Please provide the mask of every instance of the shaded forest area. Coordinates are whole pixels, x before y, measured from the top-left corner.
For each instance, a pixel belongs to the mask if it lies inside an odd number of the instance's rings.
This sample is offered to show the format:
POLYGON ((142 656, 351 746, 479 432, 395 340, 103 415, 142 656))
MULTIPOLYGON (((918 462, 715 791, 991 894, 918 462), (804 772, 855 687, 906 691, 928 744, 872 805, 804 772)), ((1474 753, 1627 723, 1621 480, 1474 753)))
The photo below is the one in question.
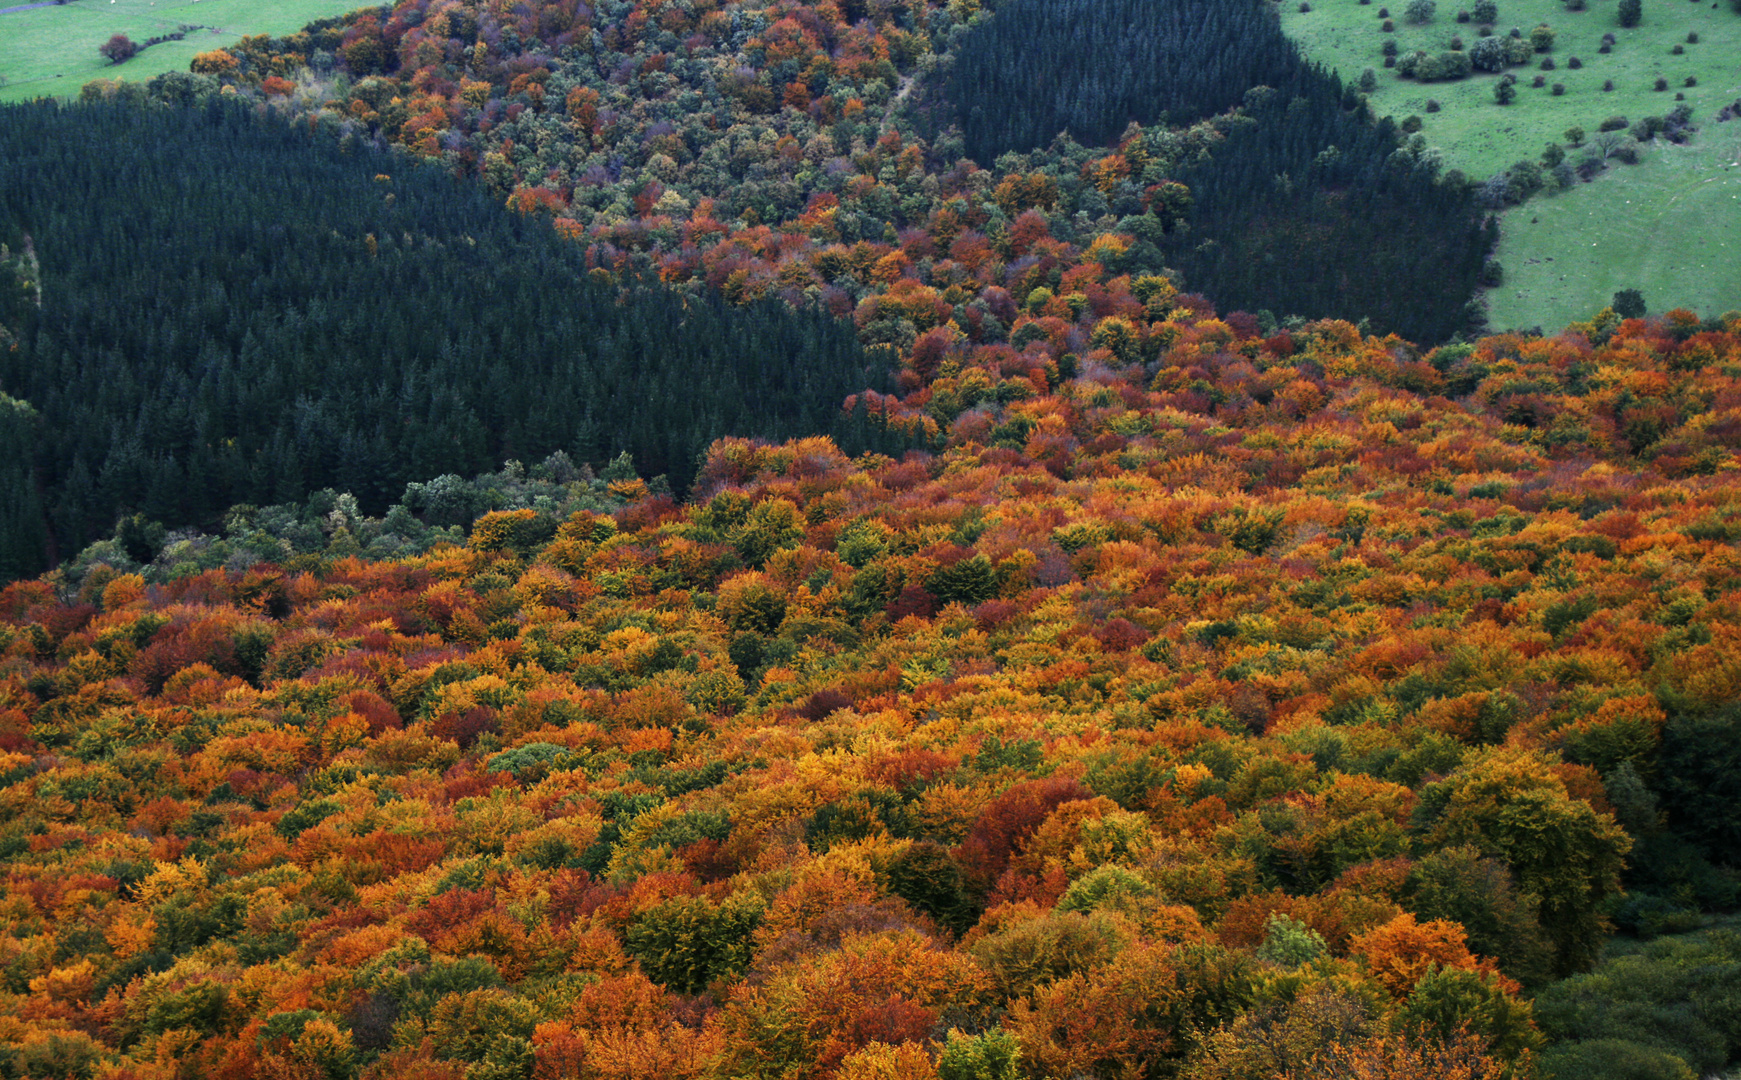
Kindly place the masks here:
MULTIPOLYGON (((30 234, 43 265, 42 306, 20 305, 18 348, 0 352, 0 389, 30 406, 6 410, 7 439, 34 442, 40 504, 47 517, 50 546, 11 569, 29 573, 111 531, 118 516, 136 512, 174 526, 210 520, 235 503, 293 502, 319 487, 339 486, 377 513, 410 481, 483 472, 510 458, 540 459, 557 449, 593 463, 630 451, 643 472, 686 485, 700 451, 721 435, 787 436, 835 431, 850 445, 864 438, 842 426, 841 400, 881 380, 847 325, 771 302, 734 309, 716 295, 681 296, 659 285, 590 280, 583 252, 537 222, 510 213, 439 171, 255 114, 246 106, 213 98, 193 109, 37 105, 0 110, 0 216, 30 234)), ((43 526, 19 521, 28 546, 43 526)))
POLYGON ((1391 123, 1375 122, 1351 87, 1306 61, 1282 33, 1268 5, 1255 2, 1229 5, 1202 0, 1157 4, 1136 0, 1012 0, 962 35, 946 90, 969 155, 980 162, 1044 147, 1063 131, 1088 146, 1117 141, 1131 124, 1191 123, 1241 106, 1251 124, 1237 125, 1207 157, 1172 173, 1193 195, 1188 229, 1172 232, 1163 246, 1168 262, 1224 309, 1264 309, 1361 320, 1419 341, 1443 341, 1471 326, 1474 314, 1468 307, 1496 238, 1461 175, 1441 181, 1435 159, 1404 143, 1391 123))

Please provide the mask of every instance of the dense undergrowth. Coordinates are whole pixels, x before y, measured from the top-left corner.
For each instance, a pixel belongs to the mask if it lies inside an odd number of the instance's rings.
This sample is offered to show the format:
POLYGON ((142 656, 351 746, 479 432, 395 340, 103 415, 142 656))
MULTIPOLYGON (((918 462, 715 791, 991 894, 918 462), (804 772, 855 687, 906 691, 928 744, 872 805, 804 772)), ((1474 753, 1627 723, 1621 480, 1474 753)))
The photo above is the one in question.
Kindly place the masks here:
MULTIPOLYGON (((1167 306, 1148 362, 1100 357, 1021 398, 950 415, 937 453, 849 458, 824 439, 714 445, 687 504, 620 484, 623 506, 567 512, 514 470, 479 484, 514 487, 529 505, 480 517, 465 540, 402 559, 359 559, 350 517, 330 512, 292 560, 131 564, 120 551, 0 592, 0 850, 4 855, 0 1060, 13 1075, 392 1077, 1316 1077, 1687 1076, 1737 1060, 1737 949, 1719 934, 1559 982, 1593 965, 1613 922, 1643 934, 1686 927, 1735 901, 1737 695, 1741 674, 1735 429, 1741 415, 1741 321, 1595 319, 1552 339, 1507 335, 1425 354, 1331 321, 1261 338, 1195 307, 1167 306)), ((926 409, 951 392, 946 367, 903 408, 926 409)))

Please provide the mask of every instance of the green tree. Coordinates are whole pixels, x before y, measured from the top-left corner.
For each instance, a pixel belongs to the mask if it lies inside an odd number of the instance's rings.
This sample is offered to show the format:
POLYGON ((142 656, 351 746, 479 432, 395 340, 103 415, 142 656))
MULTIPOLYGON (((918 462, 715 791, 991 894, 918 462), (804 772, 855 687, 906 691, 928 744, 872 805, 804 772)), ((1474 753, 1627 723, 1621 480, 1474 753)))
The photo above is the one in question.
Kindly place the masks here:
POLYGON ((1502 77, 1494 86, 1493 93, 1496 103, 1502 106, 1508 105, 1516 98, 1516 90, 1514 82, 1502 77))
POLYGON ((1622 27, 1630 28, 1638 26, 1642 19, 1642 7, 1641 0, 1620 0, 1617 11, 1619 22, 1622 27))
POLYGON ((1640 291, 1636 289, 1625 289, 1613 294, 1612 309, 1623 318, 1643 318, 1647 310, 1644 299, 1640 291))
POLYGON ((1470 845, 1508 865, 1521 892, 1538 904, 1539 919, 1554 954, 1553 967, 1559 975, 1585 970, 1596 960, 1609 925, 1601 910, 1606 901, 1620 892, 1620 876, 1631 841, 1608 813, 1599 813, 1584 800, 1570 796, 1546 759, 1528 753, 1496 749, 1422 789, 1415 825, 1422 848, 1431 851, 1454 845, 1470 845))

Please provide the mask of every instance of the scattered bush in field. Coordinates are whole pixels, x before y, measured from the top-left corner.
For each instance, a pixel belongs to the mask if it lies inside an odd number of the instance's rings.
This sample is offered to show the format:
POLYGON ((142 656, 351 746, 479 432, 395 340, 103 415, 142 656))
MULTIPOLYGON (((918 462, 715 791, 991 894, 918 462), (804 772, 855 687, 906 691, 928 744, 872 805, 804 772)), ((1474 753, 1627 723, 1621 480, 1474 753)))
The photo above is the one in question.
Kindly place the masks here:
POLYGON ((136 55, 141 48, 126 35, 121 33, 116 33, 109 40, 99 47, 98 52, 114 64, 119 64, 136 55))

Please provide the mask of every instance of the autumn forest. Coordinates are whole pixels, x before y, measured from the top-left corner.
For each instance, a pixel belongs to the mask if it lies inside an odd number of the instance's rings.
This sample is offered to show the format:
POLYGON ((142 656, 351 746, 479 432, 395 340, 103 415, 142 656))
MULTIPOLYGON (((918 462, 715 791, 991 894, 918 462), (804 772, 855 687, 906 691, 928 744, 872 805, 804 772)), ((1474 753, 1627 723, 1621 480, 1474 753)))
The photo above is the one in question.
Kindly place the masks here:
POLYGON ((1494 233, 1470 183, 1281 38, 1270 2, 763 0, 408 0, 200 55, 187 73, 89 83, 75 101, 0 107, 0 1077, 36 1080, 1066 1080, 1684 1080, 1729 1074, 1741 1055, 1741 313, 1596 311, 1571 327, 1498 331, 1482 318, 1494 233))

